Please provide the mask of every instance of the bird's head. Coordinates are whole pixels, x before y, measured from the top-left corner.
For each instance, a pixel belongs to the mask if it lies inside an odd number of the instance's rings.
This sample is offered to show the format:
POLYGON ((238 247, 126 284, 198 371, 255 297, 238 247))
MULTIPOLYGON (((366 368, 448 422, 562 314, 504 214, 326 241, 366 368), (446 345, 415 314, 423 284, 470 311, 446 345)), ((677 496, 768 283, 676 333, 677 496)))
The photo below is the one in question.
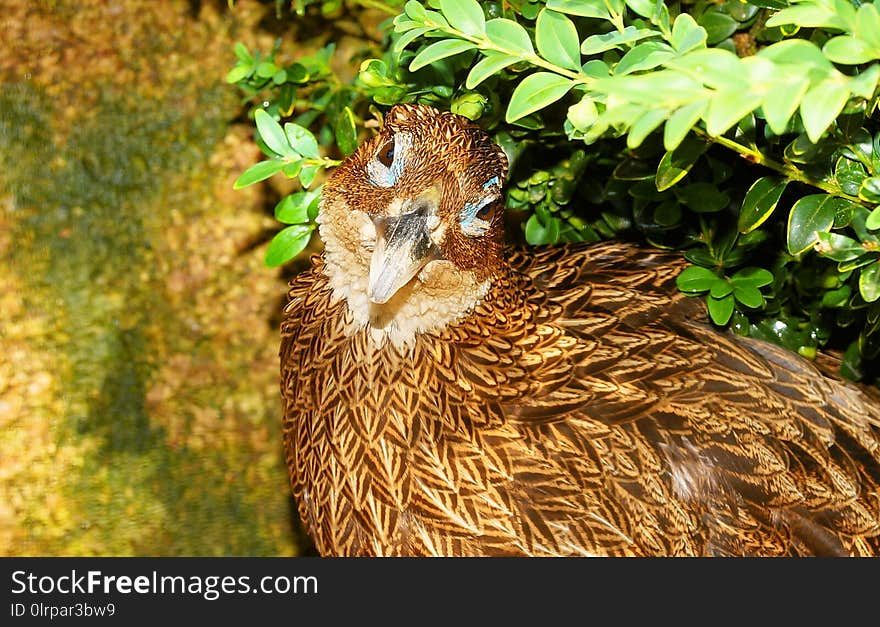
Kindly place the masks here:
POLYGON ((387 114, 381 132, 365 142, 335 170, 325 185, 319 221, 329 279, 336 294, 346 299, 358 322, 403 333, 407 337, 391 339, 397 343, 409 343, 407 327, 417 332, 440 327, 467 312, 486 292, 501 263, 503 239, 503 183, 508 165, 505 155, 483 130, 464 117, 421 105, 397 105, 387 114))

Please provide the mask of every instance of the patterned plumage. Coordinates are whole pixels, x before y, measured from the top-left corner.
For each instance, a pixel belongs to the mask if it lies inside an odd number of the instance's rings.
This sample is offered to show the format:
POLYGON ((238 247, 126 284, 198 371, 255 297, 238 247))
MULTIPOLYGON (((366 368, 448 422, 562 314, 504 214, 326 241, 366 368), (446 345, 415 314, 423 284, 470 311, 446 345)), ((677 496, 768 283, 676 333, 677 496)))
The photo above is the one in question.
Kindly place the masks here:
POLYGON ((678 256, 619 243, 517 251, 502 248, 502 195, 506 158, 480 129, 463 118, 412 104, 393 108, 382 131, 342 164, 325 185, 320 220, 325 253, 292 282, 282 330, 281 366, 286 456, 299 511, 321 555, 880 555, 880 406, 856 386, 823 376, 811 363, 770 344, 720 333, 706 324, 701 304, 678 293, 674 282, 683 265, 678 256))

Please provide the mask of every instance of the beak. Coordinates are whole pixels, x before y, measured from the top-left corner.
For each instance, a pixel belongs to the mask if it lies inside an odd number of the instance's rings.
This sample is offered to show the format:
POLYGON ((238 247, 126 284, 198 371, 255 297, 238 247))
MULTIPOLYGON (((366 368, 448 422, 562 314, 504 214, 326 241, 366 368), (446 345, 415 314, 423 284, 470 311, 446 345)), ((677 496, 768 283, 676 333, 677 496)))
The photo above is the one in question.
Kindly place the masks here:
POLYGON ((418 273, 431 260, 437 258, 436 249, 429 235, 429 222, 436 219, 439 194, 435 188, 431 188, 410 204, 411 211, 397 216, 370 216, 376 228, 377 238, 371 260, 368 297, 372 303, 383 304, 387 302, 418 273))

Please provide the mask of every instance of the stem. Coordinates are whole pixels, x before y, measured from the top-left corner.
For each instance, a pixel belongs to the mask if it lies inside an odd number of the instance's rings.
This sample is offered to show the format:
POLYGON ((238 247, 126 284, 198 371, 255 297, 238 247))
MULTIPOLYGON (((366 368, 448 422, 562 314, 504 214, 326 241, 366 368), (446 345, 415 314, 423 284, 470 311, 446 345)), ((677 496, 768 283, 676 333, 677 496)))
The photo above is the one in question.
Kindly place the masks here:
POLYGON ((341 164, 343 160, 338 160, 326 157, 321 157, 316 159, 314 158, 307 158, 303 159, 304 165, 307 166, 317 166, 323 168, 330 168, 335 167, 341 164))
POLYGON ((623 19, 623 13, 619 14, 614 11, 607 0, 605 0, 605 4, 609 14, 611 23, 613 24, 618 31, 622 33, 624 31, 625 27, 623 19))
POLYGON ((554 64, 540 57, 534 53, 528 56, 523 56, 520 52, 508 50, 494 45, 488 38, 472 36, 451 28, 429 21, 424 23, 429 28, 451 35, 456 38, 468 41, 476 45, 478 49, 498 52, 510 57, 515 57, 536 66, 571 79, 576 82, 583 84, 589 84, 596 79, 582 72, 577 72, 554 64))
POLYGON ((803 183, 822 190, 831 195, 843 198, 860 205, 867 206, 860 198, 843 192, 837 184, 813 179, 809 177, 801 170, 786 163, 780 162, 755 149, 750 148, 724 136, 712 136, 698 127, 693 127, 694 132, 709 141, 721 145, 738 153, 746 159, 775 171, 788 179, 803 183))

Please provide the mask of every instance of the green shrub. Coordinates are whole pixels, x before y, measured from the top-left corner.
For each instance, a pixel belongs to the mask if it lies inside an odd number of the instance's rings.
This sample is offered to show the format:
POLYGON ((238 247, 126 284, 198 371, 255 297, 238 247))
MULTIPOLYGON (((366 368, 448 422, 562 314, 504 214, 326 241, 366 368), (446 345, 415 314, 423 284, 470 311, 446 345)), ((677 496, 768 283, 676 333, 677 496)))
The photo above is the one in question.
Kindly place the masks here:
POLYGON ((841 350, 843 375, 865 379, 880 351, 880 134, 875 113, 880 72, 880 3, 840 0, 658 2, 653 0, 437 0, 381 3, 373 0, 317 2, 297 0, 291 8, 341 20, 367 8, 387 11, 383 44, 350 61, 361 68, 354 81, 343 81, 330 69, 333 41, 318 54, 284 66, 276 64, 277 49, 264 56, 237 45, 237 62, 226 79, 242 88, 254 106, 258 140, 268 159, 249 168, 236 182, 238 188, 280 173, 298 178, 303 190, 280 201, 275 216, 286 225, 268 247, 266 263, 279 266, 301 252, 312 234, 320 190, 315 176, 354 149, 369 120, 385 107, 401 102, 423 102, 478 120, 507 151, 513 165, 507 187, 508 208, 522 218, 523 239, 531 245, 623 238, 681 251, 691 264, 677 279, 680 290, 705 299, 711 321, 741 333, 774 341, 812 358, 820 348, 841 350))

